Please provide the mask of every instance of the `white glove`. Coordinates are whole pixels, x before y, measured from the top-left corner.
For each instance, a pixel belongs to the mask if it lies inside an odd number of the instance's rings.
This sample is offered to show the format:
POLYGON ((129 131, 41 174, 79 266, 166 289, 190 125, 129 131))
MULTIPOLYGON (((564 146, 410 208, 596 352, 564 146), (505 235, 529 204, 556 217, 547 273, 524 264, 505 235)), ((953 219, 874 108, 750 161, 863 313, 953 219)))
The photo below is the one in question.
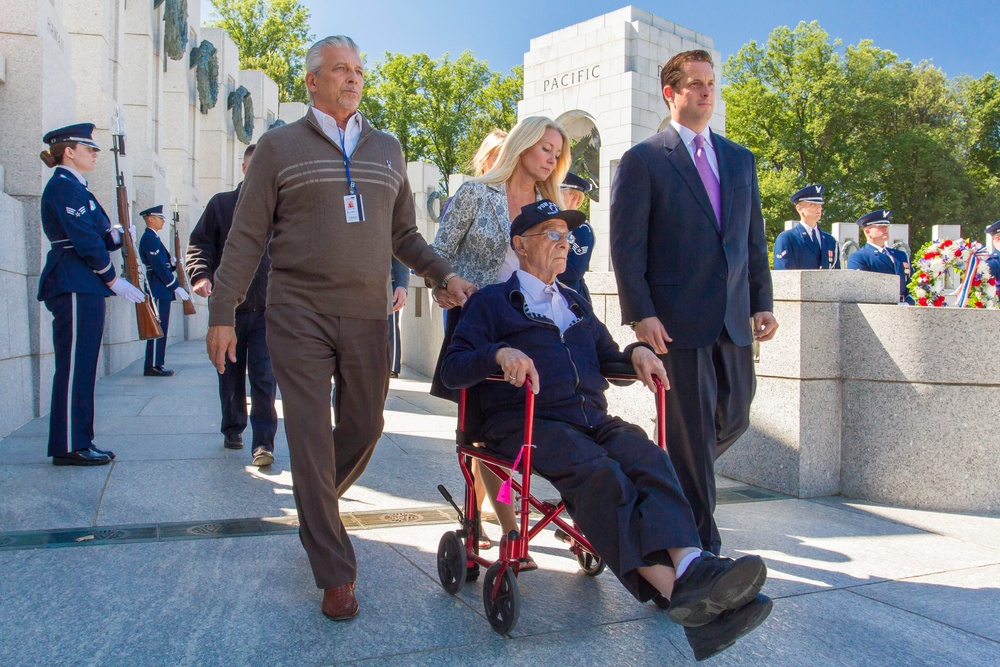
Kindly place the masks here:
POLYGON ((115 281, 109 285, 109 286, 115 294, 135 303, 141 303, 145 300, 146 296, 144 292, 126 280, 120 277, 116 277, 115 281))
POLYGON ((190 296, 188 292, 182 287, 178 286, 174 290, 175 295, 183 301, 190 300, 190 296))
POLYGON ((122 232, 123 234, 123 228, 119 225, 114 225, 110 230, 110 234, 113 241, 116 244, 120 243, 122 232))

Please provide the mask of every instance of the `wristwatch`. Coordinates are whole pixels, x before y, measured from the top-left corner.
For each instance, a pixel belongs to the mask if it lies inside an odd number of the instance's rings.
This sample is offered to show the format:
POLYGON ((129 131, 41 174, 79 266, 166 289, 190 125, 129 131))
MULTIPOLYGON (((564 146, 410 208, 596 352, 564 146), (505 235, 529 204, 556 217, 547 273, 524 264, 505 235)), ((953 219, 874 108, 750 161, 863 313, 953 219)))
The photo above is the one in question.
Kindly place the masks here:
POLYGON ((458 274, 454 272, 447 274, 442 280, 441 283, 441 287, 447 289, 448 284, 453 278, 458 277, 458 274))

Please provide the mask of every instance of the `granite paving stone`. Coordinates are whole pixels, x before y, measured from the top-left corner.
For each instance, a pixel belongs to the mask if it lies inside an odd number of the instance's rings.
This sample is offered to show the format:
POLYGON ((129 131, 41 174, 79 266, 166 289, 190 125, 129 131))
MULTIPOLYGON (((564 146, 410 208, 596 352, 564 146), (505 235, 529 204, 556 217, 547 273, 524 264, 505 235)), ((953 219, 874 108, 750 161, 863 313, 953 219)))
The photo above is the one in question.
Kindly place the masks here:
POLYGON ((58 467, 46 462, 38 464, 0 465, 0 486, 2 498, 0 502, 0 532, 90 526, 94 524, 103 489, 113 466, 85 467, 58 467))

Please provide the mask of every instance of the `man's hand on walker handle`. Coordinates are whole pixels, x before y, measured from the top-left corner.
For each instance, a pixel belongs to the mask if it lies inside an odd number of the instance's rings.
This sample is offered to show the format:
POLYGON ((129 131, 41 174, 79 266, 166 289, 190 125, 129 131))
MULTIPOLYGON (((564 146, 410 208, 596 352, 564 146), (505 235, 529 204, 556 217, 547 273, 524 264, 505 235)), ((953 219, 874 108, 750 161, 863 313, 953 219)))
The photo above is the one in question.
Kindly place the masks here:
POLYGON ((649 349, 645 347, 639 346, 633 349, 631 355, 631 361, 638 377, 651 392, 656 392, 656 388, 653 378, 654 375, 659 378, 665 389, 669 389, 669 381, 665 369, 661 360, 649 349))
POLYGON ((510 347, 503 347, 496 354, 496 361, 503 371, 506 381, 516 387, 522 387, 526 378, 530 378, 533 393, 537 395, 539 391, 539 380, 537 371, 532 360, 521 351, 510 347))

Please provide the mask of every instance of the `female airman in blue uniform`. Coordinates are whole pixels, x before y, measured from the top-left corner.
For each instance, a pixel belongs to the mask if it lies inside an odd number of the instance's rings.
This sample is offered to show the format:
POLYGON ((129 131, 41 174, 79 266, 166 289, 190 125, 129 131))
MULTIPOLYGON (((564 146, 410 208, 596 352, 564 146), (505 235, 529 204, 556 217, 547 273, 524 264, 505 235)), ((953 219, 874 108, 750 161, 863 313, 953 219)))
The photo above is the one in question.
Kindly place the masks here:
POLYGON ((122 238, 119 229, 112 228, 109 217, 90 191, 82 174, 94 170, 99 148, 92 138, 94 124, 84 123, 69 126, 48 132, 42 141, 50 146, 40 157, 54 171, 41 196, 41 218, 43 231, 51 246, 40 276, 38 298, 52 314, 55 369, 51 397, 48 454, 56 465, 105 465, 114 458, 114 453, 94 447, 94 387, 105 318, 105 298, 116 294, 136 303, 144 299, 143 292, 115 273, 109 253, 120 248, 122 238))

